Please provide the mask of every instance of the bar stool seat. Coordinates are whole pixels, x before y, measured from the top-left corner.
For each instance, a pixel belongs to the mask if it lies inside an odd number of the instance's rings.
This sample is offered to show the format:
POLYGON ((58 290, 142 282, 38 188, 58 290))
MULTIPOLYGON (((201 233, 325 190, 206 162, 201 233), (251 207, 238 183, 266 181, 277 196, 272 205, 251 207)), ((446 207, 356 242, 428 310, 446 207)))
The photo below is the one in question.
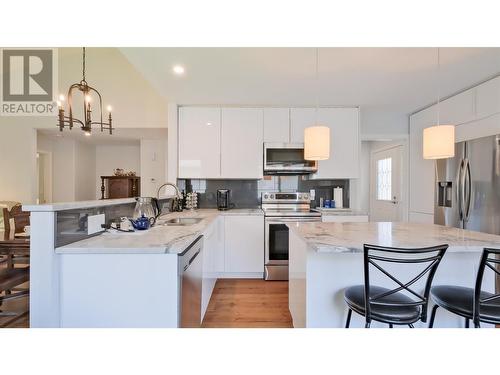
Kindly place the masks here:
MULTIPOLYGON (((402 293, 394 293, 381 298, 377 301, 385 305, 372 304, 371 309, 372 317, 376 320, 389 323, 400 324, 406 324, 415 322, 419 319, 421 312, 420 306, 414 306, 408 305, 415 302, 410 298, 402 293)), ((361 315, 365 315, 365 289, 364 285, 358 285, 349 287, 345 290, 344 298, 349 308, 361 315)), ((370 298, 383 293, 389 292, 391 289, 381 287, 372 285, 370 288, 370 298)))
MULTIPOLYGON (((465 287, 448 285, 441 285, 432 287, 431 292, 431 296, 434 302, 439 306, 453 313, 469 319, 473 319, 474 293, 474 289, 465 287)), ((481 307, 480 317, 482 321, 498 322, 500 318, 500 300, 492 301, 488 304, 481 307)), ((495 295, 481 290, 480 298, 483 299, 492 297, 495 295)))
POLYGON ((450 312, 465 318, 465 327, 469 328, 469 320, 473 320, 474 326, 479 329, 481 322, 496 324, 500 324, 500 293, 492 293, 482 290, 483 278, 486 270, 493 272, 496 277, 500 276, 500 249, 484 248, 479 265, 474 288, 450 285, 440 285, 432 287, 431 292, 431 297, 435 304, 433 307, 429 324, 429 328, 433 327, 436 314, 438 307, 442 307, 450 312))
MULTIPOLYGON (((431 295, 434 302, 443 308, 455 314, 460 315, 468 319, 472 319, 474 304, 474 289, 460 286, 446 285, 437 285, 431 289, 431 295)), ((481 309, 481 319, 497 319, 500 315, 500 300, 498 301, 492 301, 490 305, 483 306, 481 309)), ((492 297, 495 295, 481 290, 481 299, 492 297)))

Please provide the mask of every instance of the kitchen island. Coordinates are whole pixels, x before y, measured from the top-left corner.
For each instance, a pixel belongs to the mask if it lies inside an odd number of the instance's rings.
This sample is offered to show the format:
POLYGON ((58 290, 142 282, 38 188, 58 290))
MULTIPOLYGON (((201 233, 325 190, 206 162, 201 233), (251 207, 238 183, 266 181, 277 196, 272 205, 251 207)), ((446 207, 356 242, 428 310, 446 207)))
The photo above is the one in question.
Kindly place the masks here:
MULTIPOLYGON (((433 285, 448 284, 473 287, 481 253, 484 247, 500 247, 500 236, 430 224, 375 222, 368 223, 291 223, 287 224, 290 229, 289 280, 289 305, 294 327, 343 327, 347 316, 347 309, 343 297, 344 288, 364 283, 363 264, 363 244, 409 248, 433 246, 447 243, 449 247, 435 275, 433 285)), ((463 327, 463 319, 447 312, 443 309, 439 309, 435 321, 435 327, 463 327)), ((485 273, 483 290, 494 291, 494 276, 490 273, 485 273)), ((380 274, 375 273, 370 275, 373 285, 392 286, 380 274)), ((350 327, 363 327, 364 317, 353 313, 350 327)), ((375 322, 372 327, 381 327, 388 326, 375 322)), ((425 327, 426 324, 419 322, 416 326, 425 327)))
MULTIPOLYGON (((24 210, 31 210, 31 256, 30 327, 180 327, 186 310, 197 311, 198 321, 188 326, 199 326, 209 301, 216 280, 224 270, 224 222, 242 219, 245 224, 254 224, 263 231, 263 212, 259 209, 236 209, 226 212, 220 212, 214 209, 205 209, 160 215, 155 225, 148 230, 125 233, 113 230, 92 234, 87 233, 87 222, 92 215, 104 215, 106 222, 112 219, 132 215, 135 199, 114 200, 65 203, 47 205, 25 206, 24 210), (177 225, 178 219, 188 219, 185 225, 177 225), (187 289, 196 293, 196 299, 191 293, 185 294, 187 289), (183 277, 189 267, 190 278, 183 277)), ((245 277, 259 276, 258 272, 242 272, 237 274, 245 277)), ((252 228, 246 228, 252 234, 252 228)))

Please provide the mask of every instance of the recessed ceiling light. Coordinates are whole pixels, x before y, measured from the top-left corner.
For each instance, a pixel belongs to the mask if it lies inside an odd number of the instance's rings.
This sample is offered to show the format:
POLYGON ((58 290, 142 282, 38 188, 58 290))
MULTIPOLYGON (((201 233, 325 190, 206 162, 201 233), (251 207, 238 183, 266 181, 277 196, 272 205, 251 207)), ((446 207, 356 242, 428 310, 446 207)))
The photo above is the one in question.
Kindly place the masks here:
POLYGON ((183 66, 179 65, 175 65, 173 68, 173 72, 178 75, 181 75, 185 73, 185 68, 183 66))
POLYGON ((211 122, 207 122, 206 124, 207 126, 211 126, 213 124, 211 122))

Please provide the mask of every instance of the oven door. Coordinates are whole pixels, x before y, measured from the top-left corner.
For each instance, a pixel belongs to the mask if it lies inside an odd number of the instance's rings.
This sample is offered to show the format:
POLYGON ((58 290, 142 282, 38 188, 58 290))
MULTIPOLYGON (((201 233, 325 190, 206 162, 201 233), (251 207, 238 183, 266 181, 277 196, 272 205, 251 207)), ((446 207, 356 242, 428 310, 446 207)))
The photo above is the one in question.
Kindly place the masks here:
POLYGON ((265 222, 265 271, 264 276, 265 280, 288 280, 289 239, 289 230, 286 224, 291 222, 320 221, 321 217, 266 217, 265 222))
POLYGON ((321 217, 313 216, 315 217, 266 217, 265 222, 265 265, 288 265, 289 243, 289 230, 286 223, 295 222, 316 222, 321 221, 321 217))

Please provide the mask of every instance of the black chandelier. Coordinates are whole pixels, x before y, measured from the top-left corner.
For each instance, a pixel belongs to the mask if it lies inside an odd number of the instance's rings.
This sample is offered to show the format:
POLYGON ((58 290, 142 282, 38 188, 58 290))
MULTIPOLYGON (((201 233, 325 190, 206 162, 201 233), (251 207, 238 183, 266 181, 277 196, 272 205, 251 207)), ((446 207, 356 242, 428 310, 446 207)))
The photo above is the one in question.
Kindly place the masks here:
POLYGON ((58 105, 58 126, 61 132, 66 127, 73 128, 74 123, 81 125, 81 129, 85 132, 85 135, 90 136, 92 129, 92 125, 99 125, 102 133, 105 130, 109 130, 109 134, 112 134, 113 129, 112 124, 111 107, 108 105, 108 123, 103 122, 102 107, 102 97, 98 91, 87 83, 85 73, 86 51, 85 46, 83 49, 83 78, 79 83, 75 83, 71 85, 68 91, 68 97, 69 116, 65 116, 65 111, 63 107, 64 97, 62 94, 59 98, 58 105), (73 109, 72 102, 74 89, 82 92, 83 98, 83 107, 84 119, 83 121, 74 117, 73 116, 73 109), (100 117, 100 121, 92 121, 91 115, 92 113, 91 107, 92 93, 97 95, 99 103, 100 117))

